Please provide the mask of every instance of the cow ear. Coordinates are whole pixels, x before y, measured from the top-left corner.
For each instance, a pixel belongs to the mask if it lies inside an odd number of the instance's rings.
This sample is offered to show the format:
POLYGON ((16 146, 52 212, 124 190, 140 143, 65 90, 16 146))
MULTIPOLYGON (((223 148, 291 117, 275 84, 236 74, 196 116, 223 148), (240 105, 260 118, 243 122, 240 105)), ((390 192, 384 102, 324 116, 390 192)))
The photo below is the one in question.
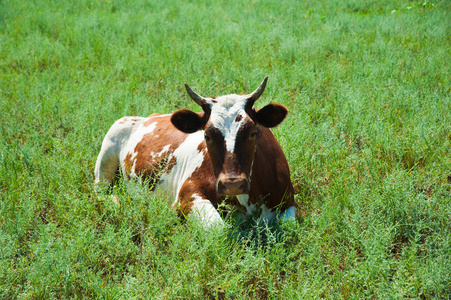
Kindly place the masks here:
POLYGON ((270 128, 274 127, 281 123, 287 115, 288 111, 286 107, 282 105, 278 104, 268 104, 268 105, 257 111, 256 114, 257 123, 265 127, 270 128))
POLYGON ((180 109, 172 114, 171 119, 171 123, 179 130, 185 133, 193 133, 204 128, 205 124, 204 117, 194 112, 187 109, 180 109))

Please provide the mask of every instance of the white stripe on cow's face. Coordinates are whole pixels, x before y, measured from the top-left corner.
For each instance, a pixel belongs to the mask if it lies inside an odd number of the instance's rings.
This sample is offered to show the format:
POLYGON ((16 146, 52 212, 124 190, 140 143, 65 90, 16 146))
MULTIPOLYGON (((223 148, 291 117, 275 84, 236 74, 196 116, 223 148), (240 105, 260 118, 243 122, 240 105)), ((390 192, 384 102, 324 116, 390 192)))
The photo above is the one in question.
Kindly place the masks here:
POLYGON ((222 133, 226 144, 226 150, 233 153, 235 146, 236 138, 239 130, 245 121, 247 116, 245 110, 247 95, 231 95, 222 96, 215 99, 207 98, 206 101, 210 104, 211 110, 210 122, 222 133))

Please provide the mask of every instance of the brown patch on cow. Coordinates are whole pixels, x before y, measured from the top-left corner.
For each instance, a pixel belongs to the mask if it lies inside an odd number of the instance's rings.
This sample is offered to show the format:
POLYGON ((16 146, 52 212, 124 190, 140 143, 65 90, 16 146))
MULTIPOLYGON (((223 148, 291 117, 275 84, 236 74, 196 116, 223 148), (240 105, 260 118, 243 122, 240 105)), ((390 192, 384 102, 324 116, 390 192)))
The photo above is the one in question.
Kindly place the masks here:
MULTIPOLYGON (((176 159, 172 154, 186 138, 187 134, 183 133, 175 128, 170 121, 170 116, 165 117, 158 117, 158 123, 155 129, 152 133, 145 134, 140 142, 138 142, 132 152, 137 154, 132 162, 131 158, 133 154, 129 153, 124 160, 126 173, 130 172, 134 163, 135 165, 134 172, 137 176, 141 176, 148 180, 152 188, 155 186, 162 174, 169 172, 173 168, 176 163, 176 159), (168 150, 162 153, 164 147, 169 145, 168 150)), ((143 123, 149 125, 157 121, 151 117, 143 123)), ((157 116, 155 114, 151 116, 157 116)))
POLYGON ((270 130, 260 126, 256 145, 255 156, 253 165, 251 181, 251 189, 249 193, 249 204, 256 204, 258 203, 263 204, 268 208, 274 208, 279 207, 283 211, 291 206, 297 206, 294 200, 294 190, 291 181, 289 167, 284 154, 278 142, 270 130))
POLYGON ((235 122, 240 122, 242 119, 242 115, 237 115, 235 119, 235 122))
POLYGON ((131 158, 132 158, 132 153, 128 153, 124 159, 124 166, 125 172, 127 175, 130 171, 132 166, 133 166, 133 162, 131 158))

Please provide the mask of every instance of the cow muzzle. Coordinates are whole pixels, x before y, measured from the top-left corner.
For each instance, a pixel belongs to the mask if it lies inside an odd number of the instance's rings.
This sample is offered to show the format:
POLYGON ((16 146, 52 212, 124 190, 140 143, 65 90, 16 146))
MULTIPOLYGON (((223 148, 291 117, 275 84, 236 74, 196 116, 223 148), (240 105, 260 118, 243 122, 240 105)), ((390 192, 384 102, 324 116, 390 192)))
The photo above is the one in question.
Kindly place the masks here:
POLYGON ((242 175, 238 176, 234 176, 220 175, 217 181, 216 187, 216 191, 221 195, 226 196, 234 196, 242 194, 245 194, 249 192, 249 182, 246 176, 242 175))

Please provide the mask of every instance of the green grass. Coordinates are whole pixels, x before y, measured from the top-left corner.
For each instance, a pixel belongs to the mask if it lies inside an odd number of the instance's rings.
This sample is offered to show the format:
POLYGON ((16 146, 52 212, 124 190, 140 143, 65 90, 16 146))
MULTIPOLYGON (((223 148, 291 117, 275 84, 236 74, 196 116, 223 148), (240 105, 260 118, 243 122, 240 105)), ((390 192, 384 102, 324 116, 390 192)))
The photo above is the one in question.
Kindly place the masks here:
POLYGON ((24 1, 0 0, 0 299, 56 299, 79 298, 121 299, 309 299, 316 298, 339 299, 449 299, 451 295, 451 4, 447 1, 274 1, 270 0, 252 1, 24 1), (287 120, 274 130, 288 158, 302 218, 296 223, 257 226, 249 222, 239 226, 228 220, 227 230, 203 231, 196 223, 179 219, 163 199, 144 190, 131 195, 121 182, 113 191, 121 205, 115 205, 110 197, 93 193, 93 168, 103 137, 113 122, 124 115, 148 115, 154 112, 168 113, 183 107, 199 110, 183 90, 184 81, 204 96, 252 92, 267 74, 270 84, 256 106, 278 101, 291 110, 287 120))

